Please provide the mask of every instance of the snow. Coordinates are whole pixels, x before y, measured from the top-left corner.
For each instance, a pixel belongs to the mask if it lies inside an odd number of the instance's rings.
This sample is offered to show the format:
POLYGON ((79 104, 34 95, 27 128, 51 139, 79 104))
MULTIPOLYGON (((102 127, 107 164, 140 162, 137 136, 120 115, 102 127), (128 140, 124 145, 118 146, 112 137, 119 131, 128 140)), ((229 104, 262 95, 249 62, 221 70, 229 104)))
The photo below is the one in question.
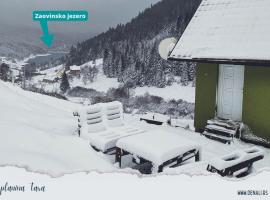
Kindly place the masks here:
MULTIPOLYGON (((93 60, 85 63, 79 66, 72 66, 72 67, 81 69, 85 67, 91 67, 96 66, 98 70, 97 76, 94 82, 85 84, 82 79, 82 77, 75 76, 69 80, 71 88, 80 87, 89 89, 93 89, 100 92, 106 92, 112 88, 118 88, 121 83, 115 78, 109 78, 104 74, 103 69, 103 59, 98 59, 94 61, 93 60)), ((181 99, 191 103, 195 103, 195 88, 191 84, 187 86, 183 86, 177 83, 173 83, 172 85, 164 88, 150 87, 144 86, 146 87, 136 87, 134 96, 141 96, 147 93, 151 95, 158 96, 163 98, 168 101, 172 99, 179 100, 181 99)), ((55 92, 59 91, 60 83, 43 83, 42 80, 45 79, 49 80, 53 80, 57 77, 62 73, 65 67, 64 65, 60 65, 55 67, 48 69, 40 71, 40 73, 45 75, 39 75, 34 77, 31 81, 36 87, 44 89, 47 92, 55 92)), ((68 97, 71 101, 76 102, 81 102, 85 101, 85 99, 70 97, 68 97)))
MULTIPOLYGON (((202 136, 198 133, 194 132, 194 127, 192 127, 192 122, 189 120, 183 120, 183 123, 188 123, 192 130, 186 130, 182 128, 178 128, 172 127, 168 125, 158 126, 142 122, 139 122, 141 115, 125 115, 125 123, 128 123, 129 125, 136 126, 144 130, 148 131, 155 130, 159 130, 164 131, 171 134, 175 134, 180 137, 184 140, 194 141, 201 146, 201 161, 196 163, 192 160, 186 162, 182 165, 178 167, 174 168, 168 168, 164 169, 164 174, 174 174, 185 173, 193 175, 210 174, 206 170, 209 161, 216 157, 221 157, 234 151, 243 150, 254 147, 254 145, 242 142, 238 140, 234 140, 230 145, 220 143, 220 142, 208 139, 202 136)), ((265 153, 264 159, 254 163, 253 165, 254 167, 253 172, 255 173, 263 169, 270 169, 270 150, 266 148, 260 147, 265 153)))
POLYGON ((74 135, 77 126, 71 111, 79 108, 79 105, 70 103, 70 102, 42 95, 24 91, 19 88, 6 83, 0 82, 1 99, 0 100, 0 109, 1 113, 0 118, 0 165, 13 165, 27 168, 32 171, 44 172, 56 176, 77 171, 88 171, 92 170, 109 171, 114 168, 110 163, 96 154, 89 146, 88 142, 74 135))
POLYGON ((195 87, 190 86, 192 85, 187 86, 183 86, 179 84, 175 83, 174 82, 171 86, 167 86, 164 88, 150 87, 146 86, 142 87, 137 87, 135 90, 135 94, 136 96, 140 96, 145 94, 148 93, 151 95, 158 96, 163 98, 168 101, 169 100, 176 99, 174 100, 179 100, 181 99, 191 103, 194 103, 195 101, 195 87))
POLYGON ((94 62, 95 61, 90 61, 81 65, 80 68, 87 67, 85 66, 91 67, 96 66, 98 70, 98 73, 96 79, 93 83, 90 83, 84 84, 82 77, 74 77, 73 80, 70 80, 70 84, 71 88, 77 87, 81 87, 89 89, 93 89, 100 92, 106 92, 111 88, 118 88, 120 84, 117 79, 118 78, 109 78, 104 74, 103 69, 103 59, 98 59, 94 62))
POLYGON ((157 113, 148 113, 144 115, 142 115, 141 119, 151 120, 160 122, 167 123, 169 121, 170 117, 166 115, 157 113))
POLYGON ((58 66, 43 70, 39 71, 41 74, 52 75, 53 75, 59 72, 63 72, 65 68, 65 66, 63 65, 58 65, 58 66))
POLYGON ((207 125, 206 128, 214 130, 219 130, 217 131, 225 132, 231 135, 235 135, 236 134, 236 130, 232 130, 225 128, 221 126, 213 125, 207 125))
POLYGON ((43 57, 51 55, 52 54, 32 54, 27 57, 21 60, 17 60, 16 58, 16 62, 20 64, 20 65, 24 65, 28 64, 28 61, 35 58, 39 57, 43 57))
POLYGON ((269 20, 270 16, 270 0, 204 0, 203 1, 170 56, 171 58, 180 59, 213 59, 224 60, 229 59, 266 60, 270 60, 270 42, 269 38, 270 32, 269 20))
POLYGON ((170 119, 170 125, 174 127, 181 127, 185 129, 189 128, 189 124, 184 122, 182 121, 184 120, 178 119, 170 119))
POLYGON ((88 137, 91 145, 100 150, 103 152, 104 152, 110 149, 115 148, 118 141, 128 137, 129 136, 131 136, 145 133, 145 131, 138 129, 137 129, 134 127, 123 126, 118 129, 114 130, 110 130, 102 132, 94 133, 90 134, 88 137))
POLYGON ((24 65, 22 65, 24 64, 13 60, 8 59, 5 57, 0 57, 0 64, 4 63, 8 65, 10 68, 13 74, 13 76, 18 76, 20 73, 20 71, 24 65))
POLYGON ((118 141, 116 145, 120 148, 124 150, 129 151, 128 152, 152 162, 157 166, 158 166, 169 160, 181 155, 191 150, 200 151, 200 146, 192 141, 186 140, 179 136, 171 133, 159 130, 155 130, 144 133, 124 138, 118 141))
POLYGON ((88 83, 86 86, 81 79, 75 78, 70 83, 71 86, 74 87, 83 87, 89 89, 93 89, 100 92, 106 92, 111 88, 118 88, 120 84, 117 80, 116 78, 107 78, 102 72, 97 75, 97 79, 92 83, 88 83))
POLYGON ((57 78, 61 78, 62 74, 64 73, 65 67, 64 65, 58 65, 58 66, 43 70, 42 69, 39 73, 43 74, 41 75, 40 75, 32 77, 31 82, 35 87, 40 88, 47 92, 59 92, 60 90, 60 83, 59 81, 57 82, 48 83, 43 81, 46 80, 53 81, 57 78))
MULTIPOLYGON (((46 173, 54 176, 58 176, 79 171, 87 171, 96 170, 104 172, 121 171, 114 166, 114 156, 105 155, 94 151, 89 145, 89 141, 79 137, 76 133, 78 123, 71 113, 81 108, 81 105, 43 95, 25 91, 20 88, 8 83, 0 82, 0 165, 11 165, 25 168, 31 171, 46 173)), ((162 126, 158 126, 139 121, 140 115, 124 115, 124 123, 139 130, 153 131, 154 130, 163 131, 175 138, 180 138, 182 143, 186 140, 195 142, 201 146, 201 161, 196 163, 192 160, 185 162, 182 166, 171 169, 165 169, 164 173, 173 174, 181 173, 200 174, 208 173, 206 170, 209 161, 216 157, 221 157, 234 151, 242 150, 255 146, 236 140, 235 139, 231 145, 227 145, 207 139, 199 134, 192 131, 173 127, 166 125, 162 126)), ((270 168, 270 150, 265 148, 260 147, 265 153, 264 159, 254 163, 254 172, 270 168)), ((152 147, 152 142, 147 142, 147 149, 152 147)), ((153 145, 156 149, 155 143, 163 142, 157 139, 153 145)), ((192 124, 192 122, 184 120, 184 123, 192 124)), ((128 160, 125 162, 130 165, 131 161, 128 160)), ((152 152, 151 148, 148 152, 152 152)))
POLYGON ((81 70, 81 66, 80 66, 72 65, 74 66, 70 66, 70 70, 73 71, 80 71, 81 70))

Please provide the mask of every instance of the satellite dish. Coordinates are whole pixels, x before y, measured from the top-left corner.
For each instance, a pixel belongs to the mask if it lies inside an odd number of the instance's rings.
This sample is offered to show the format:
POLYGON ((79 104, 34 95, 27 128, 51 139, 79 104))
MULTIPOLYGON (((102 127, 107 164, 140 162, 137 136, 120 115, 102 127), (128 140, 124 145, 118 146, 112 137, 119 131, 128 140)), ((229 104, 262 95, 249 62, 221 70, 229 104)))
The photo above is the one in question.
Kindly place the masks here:
POLYGON ((165 60, 167 60, 169 55, 177 43, 177 39, 173 37, 171 38, 167 38, 161 41, 159 45, 159 48, 158 48, 160 56, 165 60))

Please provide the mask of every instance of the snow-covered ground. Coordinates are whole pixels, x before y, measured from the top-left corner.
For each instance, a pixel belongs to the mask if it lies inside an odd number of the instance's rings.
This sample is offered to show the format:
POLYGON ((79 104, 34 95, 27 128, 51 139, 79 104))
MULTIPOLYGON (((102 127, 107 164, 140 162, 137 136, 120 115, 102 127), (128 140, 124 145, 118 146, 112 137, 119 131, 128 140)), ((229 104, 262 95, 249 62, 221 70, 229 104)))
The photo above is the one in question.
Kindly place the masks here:
POLYGON ((181 99, 191 103, 194 103, 195 101, 195 87, 190 86, 192 85, 184 86, 179 85, 181 84, 174 83, 170 86, 168 86, 164 88, 150 87, 145 86, 143 87, 137 87, 135 90, 135 95, 139 96, 141 95, 145 95, 143 94, 148 93, 151 95, 158 96, 164 98, 165 100, 169 100, 173 99, 177 100, 181 99))
POLYGON ((75 135, 76 123, 72 115, 72 111, 80 105, 74 104, 67 101, 60 100, 55 98, 24 91, 19 88, 6 83, 0 82, 0 91, 1 95, 0 102, 0 165, 13 165, 27 168, 32 171, 46 172, 56 176, 77 171, 87 171, 92 170, 109 171, 115 168, 110 163, 96 154, 91 148, 90 150, 88 141, 83 140, 75 135))
MULTIPOLYGON (((78 137, 76 133, 77 124, 76 120, 72 115, 72 111, 79 108, 81 105, 34 93, 25 91, 8 83, 0 82, 0 91, 1 95, 0 102, 0 165, 11 165, 24 167, 32 171, 44 172, 55 176, 80 171, 88 171, 92 170, 105 171, 109 172, 114 170, 118 170, 114 165, 114 157, 101 154, 96 152, 89 147, 89 142, 78 137)), ((238 149, 244 149, 253 146, 236 140, 230 145, 223 144, 218 142, 207 139, 199 134, 192 131, 171 127, 167 125, 161 126, 157 126, 138 121, 141 115, 125 115, 124 121, 128 124, 146 130, 160 130, 181 136, 186 140, 190 140, 200 145, 202 150, 202 161, 197 163, 189 162, 182 166, 172 169, 165 169, 166 173, 172 174, 186 172, 184 173, 197 174, 207 173, 206 167, 209 160, 216 156, 221 156, 238 149)), ((265 160, 254 163, 254 169, 258 171, 270 166, 270 150, 263 148, 265 152, 265 160)), ((185 121, 191 125, 191 121, 185 121)), ((127 167, 129 162, 126 162, 127 167)))

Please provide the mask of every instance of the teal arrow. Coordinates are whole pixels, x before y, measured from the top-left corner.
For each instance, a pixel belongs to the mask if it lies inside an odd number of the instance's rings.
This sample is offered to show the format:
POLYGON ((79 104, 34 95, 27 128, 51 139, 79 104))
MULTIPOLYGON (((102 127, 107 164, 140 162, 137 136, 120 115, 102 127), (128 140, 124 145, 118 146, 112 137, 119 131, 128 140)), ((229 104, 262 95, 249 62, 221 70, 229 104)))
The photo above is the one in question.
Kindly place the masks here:
POLYGON ((40 38, 44 43, 46 45, 49 47, 51 47, 53 43, 54 35, 49 33, 48 25, 47 21, 42 20, 41 22, 40 20, 40 23, 43 34, 40 38))

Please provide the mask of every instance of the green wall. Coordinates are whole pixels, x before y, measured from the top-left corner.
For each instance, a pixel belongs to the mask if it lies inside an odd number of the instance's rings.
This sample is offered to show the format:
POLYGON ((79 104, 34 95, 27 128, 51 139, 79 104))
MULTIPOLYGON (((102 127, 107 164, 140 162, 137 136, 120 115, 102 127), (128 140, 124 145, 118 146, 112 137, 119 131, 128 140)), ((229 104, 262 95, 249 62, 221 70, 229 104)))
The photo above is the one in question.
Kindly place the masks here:
POLYGON ((245 69, 245 76, 243 109, 243 122, 249 126, 253 130, 256 135, 263 137, 270 140, 270 67, 246 66, 245 69))
POLYGON ((196 75, 196 91, 195 116, 194 125, 197 131, 201 132, 204 128, 208 119, 211 119, 215 117, 216 99, 216 90, 218 83, 218 64, 213 64, 199 63, 197 64, 196 75))

